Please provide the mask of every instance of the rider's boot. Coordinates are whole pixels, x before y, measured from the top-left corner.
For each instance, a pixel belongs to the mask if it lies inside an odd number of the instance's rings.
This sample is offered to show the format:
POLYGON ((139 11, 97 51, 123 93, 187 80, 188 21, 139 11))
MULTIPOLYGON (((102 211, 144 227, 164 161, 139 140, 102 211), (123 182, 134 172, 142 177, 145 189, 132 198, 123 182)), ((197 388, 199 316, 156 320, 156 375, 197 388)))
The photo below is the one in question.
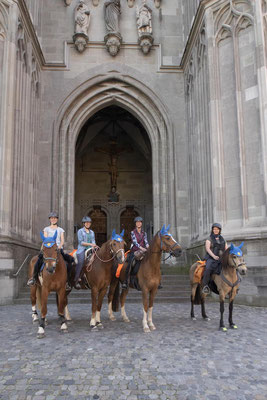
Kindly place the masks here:
POLYGON ((33 277, 31 277, 27 282, 27 286, 34 286, 36 283, 36 279, 33 277))
POLYGON ((128 282, 128 278, 126 281, 125 279, 122 283, 122 290, 127 290, 129 286, 128 282))
POLYGON ((163 287, 161 283, 161 281, 158 286, 158 289, 162 289, 163 287))
POLYGON ((202 293, 205 294, 210 294, 210 289, 208 285, 205 285, 202 290, 202 293))
POLYGON ((28 286, 34 286, 36 284, 38 277, 39 272, 43 263, 43 255, 41 252, 38 257, 38 259, 35 264, 34 269, 33 276, 28 280, 27 285, 28 286))

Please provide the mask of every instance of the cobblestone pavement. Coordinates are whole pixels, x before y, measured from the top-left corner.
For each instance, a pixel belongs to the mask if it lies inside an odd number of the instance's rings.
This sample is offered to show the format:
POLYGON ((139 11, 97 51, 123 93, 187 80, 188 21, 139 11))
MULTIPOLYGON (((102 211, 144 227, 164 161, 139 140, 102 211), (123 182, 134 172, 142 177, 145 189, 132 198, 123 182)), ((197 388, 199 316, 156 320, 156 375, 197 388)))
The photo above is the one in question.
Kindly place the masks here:
MULTIPOLYGON (((142 317, 141 304, 131 304, 126 307, 131 323, 123 323, 118 313, 117 321, 113 322, 108 320, 106 304, 102 317, 104 330, 92 333, 89 328, 89 306, 76 304, 69 307, 74 322, 69 327, 69 334, 60 334, 55 305, 49 305, 49 324, 46 328, 46 337, 41 340, 36 338, 37 326, 32 324, 31 319, 30 306, 0 306, 0 343, 1 348, 0 361, 0 399, 50 400, 54 399, 147 400, 153 399, 170 400, 196 399, 213 400, 219 399, 236 400, 267 400, 267 309, 238 306, 234 307, 234 321, 238 326, 239 330, 229 330, 225 333, 218 331, 219 317, 219 304, 209 303, 206 308, 211 319, 208 323, 201 319, 199 306, 196 307, 198 318, 195 322, 189 318, 190 304, 157 304, 154 309, 154 320, 157 330, 148 334, 143 334, 141 321, 142 317)), ((228 309, 224 316, 228 317, 228 309)))

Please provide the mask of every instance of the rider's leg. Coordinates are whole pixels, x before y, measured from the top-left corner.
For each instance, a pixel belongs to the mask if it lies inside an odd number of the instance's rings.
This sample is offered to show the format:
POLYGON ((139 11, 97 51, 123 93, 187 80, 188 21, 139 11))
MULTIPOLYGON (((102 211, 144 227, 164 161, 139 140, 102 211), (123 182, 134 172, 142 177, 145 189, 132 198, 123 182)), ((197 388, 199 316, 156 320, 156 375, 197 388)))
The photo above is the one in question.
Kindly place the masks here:
POLYGON ((125 273, 125 278, 123 282, 122 283, 122 289, 126 290, 127 288, 128 290, 128 281, 131 267, 132 261, 134 257, 134 253, 132 252, 130 252, 127 259, 127 265, 125 273))
POLYGON ((78 263, 76 267, 75 278, 75 287, 76 289, 80 289, 81 287, 79 283, 80 276, 83 266, 85 258, 85 253, 84 251, 78 254, 77 255, 78 263))
POLYGON ((212 273, 213 265, 213 264, 215 260, 211 258, 208 258, 206 262, 206 264, 203 278, 202 282, 203 288, 203 290, 202 290, 204 294, 208 294, 210 293, 209 284, 210 278, 212 273))
POLYGON ((28 280, 27 284, 28 286, 32 286, 35 285, 38 278, 38 275, 43 263, 43 255, 41 252, 38 256, 38 258, 34 266, 33 276, 28 280))
POLYGON ((61 249, 61 253, 66 263, 67 269, 67 279, 66 290, 71 290, 71 277, 72 267, 74 262, 74 258, 71 255, 64 253, 63 249, 61 249))

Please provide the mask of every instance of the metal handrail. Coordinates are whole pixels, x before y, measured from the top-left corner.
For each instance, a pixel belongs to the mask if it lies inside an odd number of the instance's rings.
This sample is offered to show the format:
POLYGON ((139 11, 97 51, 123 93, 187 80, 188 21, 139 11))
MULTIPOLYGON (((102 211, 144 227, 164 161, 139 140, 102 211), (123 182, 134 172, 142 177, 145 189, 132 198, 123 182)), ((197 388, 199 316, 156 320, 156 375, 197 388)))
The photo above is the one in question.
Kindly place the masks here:
POLYGON ((31 254, 28 254, 25 258, 23 262, 16 273, 12 274, 13 277, 17 277, 21 270, 31 254))

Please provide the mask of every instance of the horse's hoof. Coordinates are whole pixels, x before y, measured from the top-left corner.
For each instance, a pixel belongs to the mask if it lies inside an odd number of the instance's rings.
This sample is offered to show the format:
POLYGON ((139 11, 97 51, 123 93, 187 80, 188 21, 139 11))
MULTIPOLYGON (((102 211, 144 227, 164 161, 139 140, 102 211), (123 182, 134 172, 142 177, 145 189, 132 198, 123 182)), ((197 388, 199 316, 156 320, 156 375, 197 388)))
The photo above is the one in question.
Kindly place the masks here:
POLYGON ((223 332, 227 332, 227 328, 225 327, 220 327, 220 329, 219 330, 223 332))
POLYGON ((43 333, 41 334, 37 334, 37 339, 41 339, 45 337, 45 334, 43 333))
POLYGON ((45 326, 49 325, 48 324, 48 320, 46 319, 45 319, 45 326))
POLYGON ((96 325, 98 329, 103 329, 104 327, 102 323, 101 322, 97 322, 96 325))
POLYGON ((130 321, 128 318, 124 318, 123 321, 127 323, 131 322, 130 321))
POLYGON ((91 331, 94 332, 94 331, 98 331, 98 326, 96 325, 91 326, 93 325, 89 326, 91 327, 91 331))
POLYGON ((231 327, 229 328, 234 329, 238 329, 237 325, 233 324, 229 326, 231 327))
POLYGON ((198 319, 195 317, 191 317, 192 320, 195 321, 198 319))
POLYGON ((33 321, 32 321, 34 325, 36 322, 39 322, 39 319, 37 318, 33 318, 33 321))
POLYGON ((144 331, 144 333, 150 333, 150 331, 149 327, 147 327, 143 329, 144 331))
POLYGON ((61 329, 61 332, 64 334, 68 333, 68 329, 61 329))
POLYGON ((65 321, 69 324, 73 324, 73 320, 71 319, 68 320, 68 319, 65 321))
POLYGON ((205 320, 203 321, 210 321, 210 319, 211 318, 207 317, 202 318, 205 320))
POLYGON ((150 325, 149 327, 151 332, 152 331, 156 330, 156 327, 154 325, 150 325))
POLYGON ((115 316, 110 316, 110 320, 112 321, 116 321, 116 320, 115 316))

